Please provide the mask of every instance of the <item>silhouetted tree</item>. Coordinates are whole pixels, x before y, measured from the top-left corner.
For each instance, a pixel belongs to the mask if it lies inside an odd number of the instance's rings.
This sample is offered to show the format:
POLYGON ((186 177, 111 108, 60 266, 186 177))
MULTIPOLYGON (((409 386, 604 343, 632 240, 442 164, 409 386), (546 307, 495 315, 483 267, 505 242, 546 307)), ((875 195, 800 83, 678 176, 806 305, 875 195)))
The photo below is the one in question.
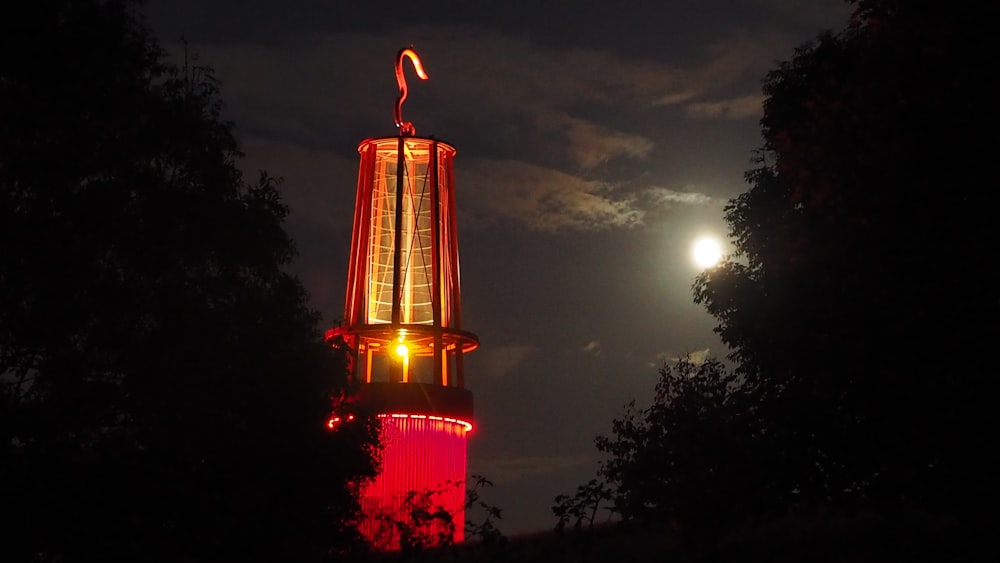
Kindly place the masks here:
POLYGON ((995 440, 983 437, 998 425, 993 395, 987 392, 994 369, 989 363, 996 332, 987 324, 1000 313, 1000 271, 992 263, 1000 238, 994 224, 1000 198, 991 169, 995 146, 987 81, 993 24, 970 2, 952 4, 877 0, 860 1, 849 28, 837 34, 824 34, 766 76, 761 165, 746 175, 751 188, 725 209, 736 253, 731 259, 704 273, 695 284, 695 299, 719 320, 717 331, 732 350, 741 375, 760 397, 760 427, 773 455, 770 466, 783 494, 828 507, 931 511, 964 520, 995 512, 997 463, 995 440))
POLYGON ((392 513, 379 515, 382 521, 384 531, 380 535, 379 540, 385 542, 378 547, 384 549, 399 549, 404 556, 413 556, 431 549, 451 546, 454 542, 454 535, 458 524, 454 520, 454 515, 440 501, 439 497, 449 489, 462 486, 462 483, 447 482, 438 488, 408 491, 403 500, 402 513, 392 513))
POLYGON ((483 499, 482 491, 493 486, 492 481, 481 475, 471 475, 472 483, 466 489, 465 512, 466 510, 465 535, 466 541, 477 541, 491 550, 495 553, 501 553, 507 541, 506 537, 497 525, 502 518, 503 509, 490 503, 483 499), (480 520, 474 520, 468 516, 472 510, 479 511, 480 520))
POLYGON ((494 555, 501 555, 507 539, 496 525, 502 518, 502 509, 483 500, 481 491, 494 485, 489 479, 479 475, 472 475, 473 482, 467 486, 466 482, 448 480, 435 486, 408 491, 402 499, 401 510, 384 512, 376 515, 380 527, 375 535, 378 544, 373 547, 382 550, 398 550, 404 558, 424 557, 437 560, 442 556, 442 549, 455 547, 454 537, 459 525, 464 526, 465 540, 481 543, 494 555), (468 519, 464 522, 455 521, 458 514, 454 506, 447 506, 445 501, 451 491, 466 486, 463 509, 468 516, 472 509, 481 511, 482 521, 468 519))
POLYGON ((684 358, 674 365, 664 365, 661 369, 652 404, 641 410, 631 401, 622 416, 612 421, 613 435, 596 438, 597 449, 609 455, 599 471, 611 488, 616 510, 627 520, 673 527, 699 557, 710 557, 718 547, 719 538, 733 526, 757 515, 761 509, 760 492, 766 488, 756 460, 757 437, 753 433, 753 403, 732 372, 716 359, 709 359, 699 365, 684 358))
MULTIPOLYGON (((598 514, 602 508, 611 512, 616 512, 613 503, 613 496, 615 492, 603 479, 592 479, 587 484, 579 485, 573 495, 561 494, 555 497, 552 512, 557 517, 556 532, 564 532, 569 525, 574 531, 592 530, 598 514)), ((635 408, 633 402, 626 407, 628 412, 635 408)), ((605 437, 597 440, 607 440, 605 437)))
POLYGON ((282 225, 287 212, 274 180, 265 174, 247 185, 235 163, 240 156, 230 123, 221 118, 218 85, 206 67, 170 64, 129 0, 56 0, 7 4, 0 11, 0 348, 0 504, 5 528, 0 553, 4 561, 121 561, 317 560, 348 547, 358 538, 350 525, 357 508, 351 482, 371 472, 372 426, 360 424, 333 433, 324 429, 332 397, 346 384, 344 362, 323 345, 301 283, 283 271, 296 252, 282 225))

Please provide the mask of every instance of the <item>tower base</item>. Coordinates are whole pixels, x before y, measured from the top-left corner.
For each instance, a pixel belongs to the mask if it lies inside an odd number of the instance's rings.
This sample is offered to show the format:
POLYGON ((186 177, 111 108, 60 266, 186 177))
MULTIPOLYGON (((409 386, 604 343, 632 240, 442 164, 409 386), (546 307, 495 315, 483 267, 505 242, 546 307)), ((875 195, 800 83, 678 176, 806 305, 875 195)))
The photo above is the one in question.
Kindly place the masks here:
POLYGON ((381 472, 361 492, 363 517, 360 530, 375 549, 385 551, 409 547, 428 547, 464 540, 464 524, 467 436, 472 427, 472 395, 468 390, 415 383, 373 383, 362 386, 360 401, 379 415, 382 426, 380 439, 382 444, 381 472))

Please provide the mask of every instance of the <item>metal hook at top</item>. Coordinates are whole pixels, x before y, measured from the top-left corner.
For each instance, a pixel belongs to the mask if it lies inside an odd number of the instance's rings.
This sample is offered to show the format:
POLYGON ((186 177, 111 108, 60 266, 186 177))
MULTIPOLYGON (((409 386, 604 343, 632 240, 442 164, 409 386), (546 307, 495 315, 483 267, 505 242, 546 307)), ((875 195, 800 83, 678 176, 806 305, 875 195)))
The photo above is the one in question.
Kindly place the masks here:
POLYGON ((411 136, 415 134, 415 129, 412 123, 403 121, 401 112, 403 103, 407 97, 408 91, 406 81, 403 70, 403 60, 407 57, 411 60, 418 77, 424 80, 428 79, 418 56, 412 48, 403 48, 398 53, 395 66, 395 72, 397 81, 399 88, 399 95, 396 101, 394 111, 394 117, 395 123, 399 130, 401 136, 411 136))

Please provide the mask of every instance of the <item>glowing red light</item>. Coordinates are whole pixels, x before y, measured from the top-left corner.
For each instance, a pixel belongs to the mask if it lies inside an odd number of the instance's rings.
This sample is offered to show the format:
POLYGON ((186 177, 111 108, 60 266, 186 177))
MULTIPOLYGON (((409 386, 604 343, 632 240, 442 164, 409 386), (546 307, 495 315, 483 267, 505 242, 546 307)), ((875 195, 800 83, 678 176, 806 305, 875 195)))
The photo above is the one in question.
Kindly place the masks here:
POLYGON ((466 432, 471 432, 473 427, 472 423, 467 421, 455 418, 430 415, 397 413, 392 413, 390 414, 379 414, 378 418, 382 419, 387 418, 399 419, 402 418, 425 419, 435 421, 442 421, 462 426, 466 432))
POLYGON ((366 519, 360 528, 376 549, 398 549, 398 531, 388 523, 397 522, 407 523, 411 516, 404 503, 407 493, 436 491, 433 502, 448 511, 453 517, 454 528, 453 541, 460 542, 464 537, 464 517, 467 434, 472 428, 471 422, 449 417, 404 413, 378 414, 382 422, 383 463, 380 474, 362 492, 362 502, 366 519))
POLYGON ((357 417, 353 414, 349 414, 345 416, 347 417, 335 416, 332 417, 328 420, 327 425, 328 429, 334 430, 340 426, 344 422, 353 422, 357 417))

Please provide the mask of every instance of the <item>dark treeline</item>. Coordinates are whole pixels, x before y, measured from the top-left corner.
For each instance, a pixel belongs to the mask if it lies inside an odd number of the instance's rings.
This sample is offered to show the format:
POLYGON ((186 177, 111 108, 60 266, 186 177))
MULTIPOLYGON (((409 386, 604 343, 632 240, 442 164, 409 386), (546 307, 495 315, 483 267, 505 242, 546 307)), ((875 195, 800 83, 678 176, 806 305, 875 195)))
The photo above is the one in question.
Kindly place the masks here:
POLYGON ((351 483, 373 472, 371 428, 331 433, 323 429, 332 401, 346 382, 343 360, 323 345, 302 284, 283 270, 296 252, 282 225, 287 211, 270 176, 246 182, 236 166, 240 155, 230 124, 222 119, 218 88, 208 68, 170 63, 129 0, 47 0, 6 3, 0 11, 0 486, 0 561, 319 561, 352 549, 359 540, 351 525, 358 506, 351 483))
MULTIPOLYGON (((608 454, 594 483, 558 500, 555 510, 563 525, 588 523, 588 510, 604 502, 627 522, 652 524, 678 532, 696 557, 719 558, 724 541, 777 525, 832 527, 861 522, 900 539, 884 558, 978 560, 995 545, 998 462, 996 396, 988 391, 994 375, 995 318, 1000 311, 1000 270, 992 264, 1000 239, 995 223, 1000 196, 989 170, 996 144, 989 81, 992 27, 975 3, 860 0, 848 27, 805 45, 764 79, 763 143, 754 169, 746 174, 750 188, 725 208, 735 254, 696 279, 694 297, 718 320, 717 331, 730 348, 732 369, 714 360, 699 366, 686 362, 664 368, 651 407, 628 406, 609 437, 597 438, 598 449, 608 454)), ((789 536, 771 533, 773 559, 789 536)), ((880 546, 877 533, 864 540, 880 546)))

